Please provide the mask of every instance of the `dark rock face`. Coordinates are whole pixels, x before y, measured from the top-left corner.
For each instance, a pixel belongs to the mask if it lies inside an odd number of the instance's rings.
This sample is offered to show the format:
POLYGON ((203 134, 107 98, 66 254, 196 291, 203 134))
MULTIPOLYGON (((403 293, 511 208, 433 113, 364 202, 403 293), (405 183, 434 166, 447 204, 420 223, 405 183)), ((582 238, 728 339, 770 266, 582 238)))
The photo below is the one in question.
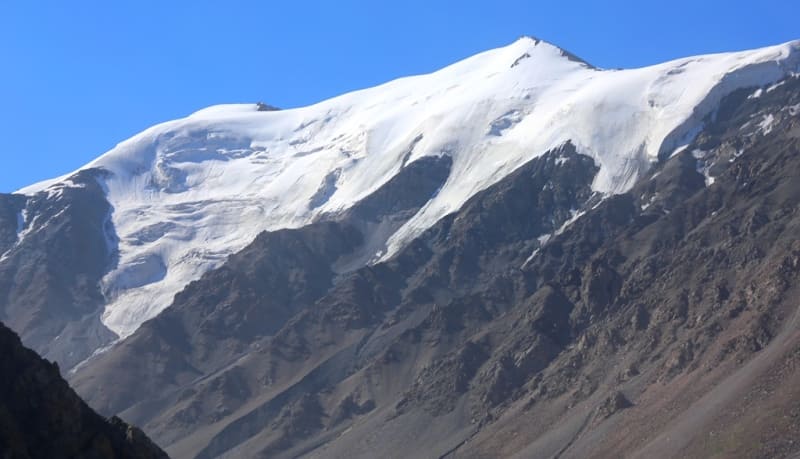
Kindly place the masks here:
POLYGON ((125 423, 117 417, 107 420, 99 416, 83 402, 60 376, 58 366, 42 359, 32 351, 23 347, 17 335, 6 327, 0 323, 0 386, 0 458, 41 458, 45 459, 66 458, 167 458, 166 454, 148 439, 140 430, 125 423))
POLYGON ((276 111, 280 110, 280 109, 271 105, 267 104, 263 102, 257 102, 256 107, 257 111, 276 111))
POLYGON ((19 333, 25 343, 46 358, 57 361, 67 369, 88 357, 94 350, 117 337, 100 323, 99 316, 105 301, 100 288, 100 280, 115 262, 116 252, 115 234, 109 218, 112 210, 97 179, 104 173, 98 170, 86 170, 70 178, 74 186, 51 189, 30 197, 18 195, 0 195, 0 318, 19 333), (24 240, 18 242, 18 232, 28 232, 24 240))
MULTIPOLYGON (((522 276, 539 285, 543 282, 562 293, 570 305, 569 320, 556 327, 571 340, 543 370, 525 376, 516 394, 504 399, 505 409, 471 440, 472 451, 461 450, 457 457, 482 457, 519 454, 524 457, 710 457, 784 457, 799 448, 790 441, 796 430, 778 417, 790 415, 798 400, 788 391, 777 391, 772 400, 784 400, 785 406, 751 403, 751 409, 768 414, 769 420, 735 417, 743 396, 754 391, 780 361, 787 365, 798 348, 794 298, 798 272, 794 267, 800 188, 791 177, 800 167, 800 126, 793 107, 800 101, 800 81, 794 78, 764 98, 747 99, 748 90, 728 98, 704 130, 684 152, 674 156, 628 194, 605 201, 548 244, 537 259, 527 265, 522 276), (714 435, 733 426, 748 438, 716 439, 714 435), (757 125, 769 113, 776 120, 768 131, 757 125), (709 187, 701 172, 715 177, 709 187), (774 442, 768 446, 762 439, 769 437, 774 442), (777 438, 787 439, 778 448, 777 438)), ((526 320, 516 310, 506 330, 509 335, 526 320)), ((787 384, 800 375, 787 371, 783 377, 787 384)))
POLYGON ((350 211, 303 228, 264 233, 246 249, 178 294, 173 305, 123 342, 89 362, 71 377, 78 390, 102 413, 121 414, 141 425, 176 457, 375 457, 521 457, 784 457, 796 451, 800 335, 796 304, 800 267, 800 188, 796 181, 800 165, 800 79, 795 77, 756 97, 743 90, 727 98, 690 146, 662 161, 628 193, 604 198, 590 191, 597 166, 569 143, 533 160, 441 220, 388 261, 364 266, 388 235, 424 204, 448 176, 450 164, 446 157, 408 164, 398 177, 350 211))

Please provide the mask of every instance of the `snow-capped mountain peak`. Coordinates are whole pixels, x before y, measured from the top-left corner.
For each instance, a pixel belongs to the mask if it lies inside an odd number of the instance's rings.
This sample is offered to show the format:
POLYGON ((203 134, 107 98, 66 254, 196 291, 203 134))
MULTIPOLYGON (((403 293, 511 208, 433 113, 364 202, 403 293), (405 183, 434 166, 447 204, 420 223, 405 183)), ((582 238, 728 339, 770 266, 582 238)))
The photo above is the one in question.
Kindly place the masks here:
MULTIPOLYGON (((529 160, 569 141, 582 153, 591 156, 600 168, 592 188, 599 193, 624 193, 657 160, 687 142, 724 96, 740 88, 770 84, 799 69, 800 41, 752 51, 687 58, 641 69, 610 71, 596 69, 562 49, 538 39, 523 37, 510 45, 473 56, 434 73, 398 79, 379 86, 347 94, 306 107, 276 111, 259 111, 256 104, 217 105, 196 112, 185 118, 157 125, 123 142, 81 169, 101 168, 111 172, 105 182, 120 254, 118 265, 105 276, 104 287, 108 301, 102 322, 123 338, 169 305, 175 292, 249 243, 260 231, 300 226, 343 210, 371 194, 407 165, 423 157, 447 155, 453 159, 449 179, 421 210, 389 238, 375 259, 388 257, 442 217, 460 208, 473 194, 492 185, 529 160)), ((67 177, 21 189, 23 195, 44 191, 67 177)))

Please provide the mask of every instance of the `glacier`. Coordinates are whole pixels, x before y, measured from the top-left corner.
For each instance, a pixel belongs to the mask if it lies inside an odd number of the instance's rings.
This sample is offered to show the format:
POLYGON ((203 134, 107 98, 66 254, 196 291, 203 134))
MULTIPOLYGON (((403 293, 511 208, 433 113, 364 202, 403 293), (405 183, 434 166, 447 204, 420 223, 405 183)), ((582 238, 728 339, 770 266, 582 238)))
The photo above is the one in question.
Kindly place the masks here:
MULTIPOLYGON (((550 43, 526 36, 510 45, 479 54, 430 74, 401 78, 373 88, 353 92, 306 107, 275 111, 259 111, 257 104, 231 104, 209 107, 181 119, 159 124, 123 142, 80 169, 101 168, 111 172, 102 180, 114 212, 111 217, 118 239, 119 263, 104 277, 103 288, 107 302, 101 321, 123 339, 168 306, 177 292, 253 240, 260 231, 299 227, 345 210, 387 182, 407 164, 425 156, 450 155, 453 167, 447 181, 422 209, 388 239, 373 261, 385 259, 444 216, 455 211, 476 193, 492 185, 528 161, 569 141, 600 166, 592 188, 603 195, 625 192, 659 160, 688 143, 708 116, 712 116, 720 100, 737 89, 769 86, 800 69, 800 40, 757 50, 692 57, 643 68, 623 70, 599 70, 550 43)), ((69 186, 70 174, 18 190, 22 195, 49 192, 57 200, 59 187, 69 186)))

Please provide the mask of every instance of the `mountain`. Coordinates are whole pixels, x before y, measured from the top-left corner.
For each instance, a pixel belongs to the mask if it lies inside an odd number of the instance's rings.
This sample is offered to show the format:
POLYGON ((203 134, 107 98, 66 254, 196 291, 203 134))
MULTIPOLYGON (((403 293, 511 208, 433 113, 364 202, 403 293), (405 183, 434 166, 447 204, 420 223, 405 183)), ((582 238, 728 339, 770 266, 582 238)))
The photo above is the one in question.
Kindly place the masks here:
MULTIPOLYGON (((126 141, 80 170, 85 173, 102 169, 104 194, 70 176, 19 190, 30 198, 21 217, 21 245, 54 217, 36 209, 38 199, 61 211, 65 194, 78 193, 109 201, 108 243, 114 255, 94 264, 104 272, 101 282, 103 330, 94 334, 104 343, 109 331, 123 338, 169 305, 176 292, 251 242, 261 231, 300 227, 350 208, 420 157, 449 156, 453 162, 450 175, 425 206, 398 229, 377 242, 373 260, 386 259, 442 217, 459 209, 469 198, 532 159, 570 140, 600 167, 591 189, 600 193, 625 192, 660 157, 685 144, 724 95, 740 87, 770 84, 796 68, 800 60, 797 42, 750 52, 685 59, 643 69, 620 71, 599 71, 549 43, 524 37, 509 46, 475 56, 429 75, 400 79, 375 88, 348 94, 310 107, 279 111, 259 111, 256 105, 213 106, 183 119, 156 126, 126 141)), ((92 217, 96 231, 102 224, 100 215, 92 217)), ((97 285, 93 273, 87 284, 97 285)))
POLYGON ((0 317, 21 333, 24 342, 70 369, 69 380, 97 411, 134 421, 175 457, 669 457, 781 457, 792 453, 799 423, 795 286, 800 257, 796 246, 798 145, 800 134, 800 41, 753 51, 694 57, 633 70, 600 70, 549 43, 526 37, 508 46, 483 53, 429 75, 406 78, 295 110, 260 110, 260 105, 218 106, 148 129, 72 174, 0 197, 0 293, 5 293, 0 317))
POLYGON ((0 381, 0 456, 4 458, 116 458, 159 459, 168 457, 138 429, 128 425, 116 417, 107 420, 99 416, 85 404, 60 376, 58 366, 41 359, 35 352, 23 347, 17 335, 0 323, 0 368, 4 376, 0 381))

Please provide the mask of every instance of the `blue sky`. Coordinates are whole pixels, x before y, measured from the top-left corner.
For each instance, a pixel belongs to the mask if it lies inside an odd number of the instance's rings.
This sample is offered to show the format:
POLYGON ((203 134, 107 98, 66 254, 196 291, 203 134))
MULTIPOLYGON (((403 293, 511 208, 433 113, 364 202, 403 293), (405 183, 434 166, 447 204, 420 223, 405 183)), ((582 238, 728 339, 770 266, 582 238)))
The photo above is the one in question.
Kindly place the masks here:
POLYGON ((69 172, 152 124, 186 115, 202 107, 218 103, 263 101, 284 108, 300 106, 405 75, 429 72, 486 49, 508 44, 523 34, 538 36, 569 50, 600 67, 635 67, 695 54, 760 47, 800 38, 800 4, 797 0, 636 2, 630 1, 401 1, 216 1, 59 1, 5 0, 0 3, 0 139, 0 192, 8 192, 31 183, 69 172))

